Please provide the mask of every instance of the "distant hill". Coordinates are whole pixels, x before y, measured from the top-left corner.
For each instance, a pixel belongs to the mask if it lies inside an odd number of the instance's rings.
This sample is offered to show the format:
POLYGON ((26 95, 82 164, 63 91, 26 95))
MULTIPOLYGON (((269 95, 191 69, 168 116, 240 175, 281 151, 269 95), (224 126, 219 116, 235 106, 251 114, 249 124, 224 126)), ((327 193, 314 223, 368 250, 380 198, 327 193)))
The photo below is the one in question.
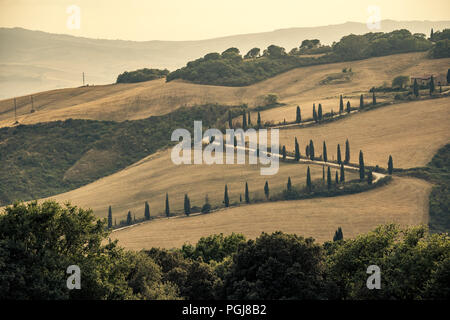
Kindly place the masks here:
MULTIPOLYGON (((272 43, 290 49, 299 45, 302 40, 316 38, 325 44, 329 44, 350 33, 363 34, 369 31, 365 23, 348 22, 343 24, 318 27, 282 29, 268 32, 238 35, 212 39, 191 41, 148 41, 142 42, 93 39, 34 31, 18 28, 0 28, 0 99, 51 89, 78 86, 82 85, 82 72, 86 72, 86 83, 93 84, 115 83, 117 75, 123 72, 143 68, 165 68, 173 70, 182 66, 188 61, 213 51, 222 51, 230 47, 238 47, 243 53, 254 47, 265 48, 272 43)), ((401 21, 383 20, 381 24, 382 29, 372 31, 388 32, 393 30, 405 28, 414 33, 424 33, 428 35, 431 29, 438 30, 450 27, 450 21, 401 21)))

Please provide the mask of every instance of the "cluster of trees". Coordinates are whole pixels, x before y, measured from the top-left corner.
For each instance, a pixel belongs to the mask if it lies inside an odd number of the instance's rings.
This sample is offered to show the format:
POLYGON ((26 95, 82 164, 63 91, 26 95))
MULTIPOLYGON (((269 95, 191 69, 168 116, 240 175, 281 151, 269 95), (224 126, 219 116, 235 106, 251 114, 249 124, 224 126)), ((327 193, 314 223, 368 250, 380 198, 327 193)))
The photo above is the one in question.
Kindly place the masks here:
POLYGON ((169 70, 165 69, 161 70, 162 69, 152 69, 144 68, 129 72, 127 70, 121 74, 119 74, 117 78, 116 83, 134 83, 141 82, 163 78, 169 74, 169 70))
POLYGON ((263 51, 262 56, 260 48, 254 48, 242 57, 238 48, 230 48, 221 53, 208 53, 204 57, 188 62, 186 66, 170 73, 166 77, 167 81, 182 79, 196 83, 231 86, 243 86, 258 82, 294 68, 312 65, 355 60, 406 52, 425 51, 431 48, 432 42, 428 40, 421 34, 412 34, 407 30, 403 29, 387 33, 368 33, 364 35, 349 35, 344 37, 338 42, 330 46, 320 46, 320 41, 316 39, 303 41, 299 48, 295 48, 288 53, 284 48, 275 45, 271 45, 263 51), (303 54, 325 53, 323 55, 310 57, 303 54))
POLYGON ((220 234, 201 238, 196 245, 186 244, 180 249, 154 249, 138 252, 127 251, 119 247, 116 242, 108 242, 108 233, 103 222, 96 220, 91 211, 69 206, 61 206, 54 202, 34 203, 29 204, 19 203, 7 208, 5 214, 0 216, 0 299, 207 299, 449 299, 450 239, 447 234, 429 234, 425 227, 413 227, 402 229, 395 225, 386 225, 352 239, 344 239, 342 229, 338 228, 333 241, 318 244, 311 238, 277 232, 270 234, 262 233, 256 240, 246 240, 243 235, 233 234, 226 236, 220 234), (67 267, 74 264, 79 265, 81 272, 81 289, 67 290, 67 267), (370 265, 377 265, 381 270, 381 290, 371 290, 367 288, 367 270, 370 265))
POLYGON ((430 40, 434 42, 433 48, 430 51, 430 57, 435 58, 445 58, 450 57, 450 29, 444 29, 443 31, 439 31, 435 32, 431 31, 430 40))

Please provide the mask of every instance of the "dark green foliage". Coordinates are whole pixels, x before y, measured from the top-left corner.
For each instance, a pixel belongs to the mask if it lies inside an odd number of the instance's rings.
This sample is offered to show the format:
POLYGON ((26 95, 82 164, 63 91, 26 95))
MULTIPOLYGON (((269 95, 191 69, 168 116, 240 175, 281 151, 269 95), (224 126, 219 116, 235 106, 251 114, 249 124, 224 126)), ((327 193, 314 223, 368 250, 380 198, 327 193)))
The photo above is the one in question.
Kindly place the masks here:
POLYGON ((62 206, 54 202, 48 201, 38 205, 35 201, 28 204, 19 203, 7 208, 0 218, 0 299, 30 300, 89 299, 97 300, 110 299, 177 299, 175 286, 161 282, 161 269, 153 260, 139 253, 127 252, 117 247, 116 241, 105 244, 109 234, 103 221, 96 219, 91 210, 85 210, 68 205, 62 206), (81 271, 81 290, 67 290, 66 279, 70 276, 66 272, 67 266, 77 264, 81 271))
POLYGON ((343 97, 341 93, 340 98, 339 113, 340 114, 344 112, 344 108, 343 97))
POLYGON ((245 199, 246 203, 250 203, 249 192, 248 188, 248 184, 246 181, 245 188, 245 199))
POLYGON ((191 207, 190 200, 187 194, 185 194, 184 201, 184 211, 185 215, 189 216, 191 212, 191 207))
POLYGON ((327 162, 328 158, 327 160, 327 150, 325 140, 323 143, 323 161, 327 162))
POLYGON ((332 184, 331 171, 329 166, 328 165, 327 174, 327 188, 330 189, 331 189, 332 184))
POLYGON ((323 120, 322 107, 321 103, 319 103, 318 108, 318 113, 317 117, 319 121, 322 121, 323 120))
POLYGON ((437 41, 433 47, 430 51, 430 57, 435 59, 442 58, 446 58, 450 57, 450 41, 449 39, 445 39, 443 40, 437 41))
POLYGON ((108 229, 112 229, 112 223, 113 225, 112 216, 112 211, 111 206, 109 206, 108 211, 108 217, 107 221, 108 225, 108 229))
POLYGON ((313 160, 315 159, 314 145, 312 140, 310 140, 309 147, 309 151, 310 159, 313 160))
POLYGON ((211 261, 222 262, 227 257, 237 252, 239 245, 246 242, 245 237, 241 234, 232 233, 231 235, 225 236, 221 233, 221 234, 212 235, 200 238, 195 246, 188 244, 184 244, 181 250, 185 258, 196 260, 200 258, 206 263, 210 263, 211 261))
POLYGON ((268 181, 266 181, 264 187, 264 193, 267 200, 269 197, 269 188, 268 181))
POLYGON ((309 144, 307 144, 305 148, 305 154, 308 159, 309 157, 309 144))
POLYGON ((126 220, 127 225, 129 225, 133 224, 132 216, 131 215, 131 211, 128 211, 127 216, 127 222, 126 220))
POLYGON ((287 189, 286 189, 289 193, 292 189, 292 185, 290 176, 289 178, 288 176, 287 189))
MULTIPOLYGON (((224 203, 225 207, 229 207, 229 201, 228 190, 227 185, 225 185, 224 198, 224 203)), ((242 198, 241 201, 242 203, 242 198)))
POLYGON ((351 108, 350 101, 347 101, 347 108, 346 109, 347 113, 350 113, 351 112, 351 108))
POLYGON ((343 228, 339 227, 338 228, 335 232, 334 236, 333 237, 333 241, 336 241, 343 240, 343 234, 342 229, 343 228))
POLYGON ((299 161, 300 159, 300 153, 299 146, 296 136, 295 139, 295 161, 299 161))
POLYGON ((166 69, 162 70, 158 69, 153 69, 143 68, 145 69, 141 69, 129 72, 126 71, 118 76, 116 82, 117 83, 131 83, 142 82, 162 78, 168 75, 169 71, 166 69))
POLYGON ((343 183, 345 182, 345 174, 344 165, 345 164, 341 163, 340 170, 340 182, 343 183))
POLYGON ((324 298, 323 291, 324 283, 322 258, 323 252, 320 246, 314 243, 313 239, 307 239, 294 235, 285 234, 281 232, 276 232, 271 235, 264 233, 254 241, 250 240, 246 243, 239 246, 229 273, 225 277, 224 286, 225 298, 230 299, 317 299, 324 298))
POLYGON ((258 48, 253 48, 243 60, 237 49, 222 53, 210 53, 199 59, 188 62, 186 66, 171 73, 166 77, 167 81, 182 79, 196 83, 203 84, 233 86, 246 86, 269 78, 294 68, 342 61, 346 61, 406 52, 425 51, 431 47, 432 42, 417 35, 412 35, 408 30, 397 30, 389 33, 368 33, 364 35, 351 35, 343 37, 339 42, 333 44, 332 48, 325 46, 314 47, 310 48, 304 47, 286 54, 285 49, 275 45, 269 46, 264 52, 262 56, 258 57, 259 53, 258 48), (298 53, 312 52, 322 52, 326 54, 316 57, 305 57, 298 53))
POLYGON ((165 208, 165 213, 168 218, 170 215, 170 211, 169 200, 168 193, 166 193, 165 208))
POLYGON ((344 163, 347 164, 350 162, 350 148, 348 139, 347 138, 346 143, 345 158, 344 163))
POLYGON ((391 176, 392 175, 393 169, 393 160, 391 155, 389 156, 388 165, 388 172, 391 176))
POLYGON ((339 184, 339 176, 338 171, 335 171, 335 181, 336 185, 339 184))
POLYGON ((301 122, 301 111, 300 106, 297 106, 296 113, 296 122, 299 123, 301 122))
POLYGON ((120 122, 85 120, 69 120, 0 128, 0 187, 0 205, 5 205, 18 199, 27 200, 35 198, 42 198, 74 189, 120 170, 158 150, 171 144, 170 138, 173 131, 177 128, 186 128, 192 132, 194 120, 202 120, 204 126, 211 126, 215 124, 218 118, 225 115, 228 109, 217 105, 208 105, 199 107, 181 108, 171 113, 161 116, 153 116, 146 119, 120 122), (89 170, 80 170, 75 176, 70 170, 81 159, 89 159, 89 170))
POLYGON ((285 145, 283 145, 282 150, 282 159, 285 160, 286 160, 286 149, 285 145))
POLYGON ((364 180, 365 174, 365 169, 363 155, 362 151, 360 149, 359 158, 359 168, 360 180, 364 180))
POLYGON ((150 220, 150 210, 148 202, 146 200, 145 204, 144 217, 145 220, 150 220))
POLYGON ((361 109, 364 108, 364 98, 362 93, 360 96, 360 107, 361 109))

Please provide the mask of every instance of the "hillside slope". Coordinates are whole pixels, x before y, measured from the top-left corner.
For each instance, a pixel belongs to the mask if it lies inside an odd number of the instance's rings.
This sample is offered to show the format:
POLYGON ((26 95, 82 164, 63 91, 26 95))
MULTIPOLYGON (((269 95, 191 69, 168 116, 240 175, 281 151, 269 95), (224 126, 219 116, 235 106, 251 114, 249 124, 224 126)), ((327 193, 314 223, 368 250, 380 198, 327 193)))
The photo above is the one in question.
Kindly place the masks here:
MULTIPOLYGON (((140 42, 130 41, 93 39, 34 31, 17 28, 0 28, 0 99, 40 91, 81 85, 82 81, 81 73, 85 71, 87 84, 102 84, 114 82, 118 74, 124 71, 147 67, 166 68, 173 70, 182 66, 188 61, 213 51, 221 52, 230 47, 238 47, 243 53, 254 47, 265 48, 273 43, 289 49, 299 46, 302 40, 318 38, 325 44, 330 44, 345 35, 366 33, 368 29, 365 23, 348 22, 343 24, 318 27, 300 28, 293 28, 250 34, 236 35, 212 39, 189 41, 146 41, 140 42)), ((413 32, 428 34, 431 29, 438 30, 450 27, 450 21, 401 21, 383 20, 378 31, 385 32, 405 28, 413 32)))
POLYGON ((406 178, 395 178, 393 182, 387 186, 359 194, 330 198, 263 203, 223 210, 210 214, 186 218, 166 219, 161 219, 113 232, 110 239, 119 240, 119 244, 126 248, 136 250, 158 247, 168 248, 179 247, 185 242, 196 243, 201 237, 217 233, 229 234, 233 232, 242 233, 249 238, 256 238, 262 232, 272 232, 280 230, 284 232, 300 234, 313 237, 320 242, 332 240, 333 235, 338 226, 342 227, 345 239, 373 229, 377 225, 394 222, 403 225, 427 224, 428 209, 427 204, 431 185, 421 180, 406 178))
MULTIPOLYGON (((295 105, 302 105, 302 114, 306 117, 311 116, 313 102, 322 102, 325 112, 338 109, 338 95, 342 93, 351 95, 361 92, 367 92, 371 87, 380 85, 384 82, 390 83, 394 77, 400 74, 412 75, 427 73, 444 74, 450 64, 450 59, 425 59, 425 53, 410 53, 369 59, 355 62, 339 63, 295 69, 254 85, 239 88, 199 85, 176 81, 166 83, 163 79, 140 83, 82 87, 41 92, 33 95, 35 113, 31 113, 31 96, 23 96, 16 99, 18 119, 21 124, 26 124, 74 118, 121 121, 145 118, 154 115, 161 115, 172 111, 180 106, 213 103, 232 105, 247 103, 250 107, 262 104, 264 95, 275 92, 287 106, 280 109, 268 110, 262 113, 262 121, 273 121, 292 120, 295 116, 295 105), (354 76, 351 81, 345 83, 320 85, 319 82, 330 74, 339 73, 344 67, 353 69, 354 76)), ((0 126, 11 126, 14 122, 14 100, 8 99, 0 101, 0 126)))

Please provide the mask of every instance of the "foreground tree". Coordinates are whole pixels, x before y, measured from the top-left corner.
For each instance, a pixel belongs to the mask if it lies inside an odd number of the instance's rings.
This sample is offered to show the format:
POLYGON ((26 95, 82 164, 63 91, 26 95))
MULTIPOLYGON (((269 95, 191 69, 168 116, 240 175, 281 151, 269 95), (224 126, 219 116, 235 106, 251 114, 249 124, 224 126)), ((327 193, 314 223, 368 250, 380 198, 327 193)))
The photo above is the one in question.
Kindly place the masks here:
POLYGON ((150 258, 141 253, 126 252, 118 247, 116 242, 108 242, 109 231, 105 228, 105 222, 96 218, 91 210, 86 210, 67 204, 63 206, 53 201, 46 201, 41 204, 33 202, 27 204, 17 203, 5 209, 4 214, 0 215, 0 299, 29 300, 90 299, 94 300, 115 299, 177 299, 176 287, 162 282, 161 268, 150 258), (69 276, 66 272, 69 266, 76 264, 81 269, 81 287, 76 290, 68 290, 66 283, 69 276))

